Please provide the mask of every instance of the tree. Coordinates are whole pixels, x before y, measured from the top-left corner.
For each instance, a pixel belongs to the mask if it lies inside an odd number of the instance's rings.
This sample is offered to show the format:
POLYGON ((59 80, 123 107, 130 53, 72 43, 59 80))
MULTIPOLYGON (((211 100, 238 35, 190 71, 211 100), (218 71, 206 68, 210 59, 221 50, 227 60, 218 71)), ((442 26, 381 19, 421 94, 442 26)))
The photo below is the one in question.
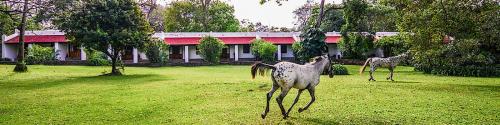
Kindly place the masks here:
POLYGON ((164 21, 163 16, 165 11, 165 7, 161 5, 157 4, 158 0, 138 0, 139 5, 149 23, 152 28, 157 32, 164 31, 164 21))
POLYGON ((200 40, 200 44, 196 46, 199 50, 200 54, 204 60, 210 63, 216 64, 216 63, 220 62, 220 57, 222 53, 223 48, 225 48, 225 47, 224 43, 220 40, 214 37, 208 36, 204 37, 200 40))
MULTIPOLYGON (((311 58, 315 56, 319 56, 328 51, 326 48, 327 48, 325 41, 326 37, 324 33, 320 28, 324 14, 324 8, 325 0, 321 0, 320 4, 319 5, 319 12, 318 17, 315 24, 313 28, 306 28, 308 29, 299 36, 304 39, 300 42, 300 47, 297 48, 302 48, 302 50, 298 51, 299 58, 300 58, 302 62, 308 61, 311 58)), ((261 4, 265 3, 266 2, 270 0, 261 0, 261 4)), ((279 4, 284 0, 274 0, 279 4)))
POLYGON ((211 31, 216 32, 234 32, 239 30, 239 21, 235 18, 234 13, 234 8, 227 4, 218 0, 210 2, 207 5, 187 0, 173 1, 166 9, 164 19, 165 17, 165 31, 170 32, 207 32, 211 31), (207 11, 204 11, 205 6, 207 11))
POLYGON ((403 32, 409 32, 412 34, 405 38, 411 45, 411 51, 413 52, 415 69, 427 73, 446 75, 469 76, 496 76, 500 75, 499 71, 495 69, 495 64, 500 63, 500 43, 498 42, 500 39, 499 33, 500 27, 498 12, 500 12, 500 8, 497 1, 493 0, 473 1, 454 0, 438 1, 420 1, 399 0, 395 1, 382 1, 381 3, 395 8, 399 18, 396 18, 398 29, 403 32), (450 37, 454 38, 451 41, 450 37))
POLYGON ((93 1, 87 1, 78 3, 72 10, 60 15, 61 16, 57 22, 57 26, 66 33, 66 37, 70 39, 73 42, 80 44, 84 47, 105 53, 111 59, 112 67, 110 75, 121 75, 121 72, 116 67, 119 60, 120 54, 126 47, 132 47, 141 48, 145 42, 151 41, 152 30, 143 15, 137 3, 132 0, 116 0, 112 1, 97 0, 93 1))
MULTIPOLYGON (((340 9, 341 7, 341 5, 331 4, 326 4, 325 7, 326 8, 325 11, 324 19, 321 24, 320 28, 324 30, 326 32, 340 31, 342 25, 344 24, 343 13, 342 9, 340 9)), ((311 9, 312 11, 310 15, 310 19, 309 17, 304 24, 306 26, 300 26, 305 28, 309 27, 313 27, 317 20, 318 15, 319 17, 319 12, 320 10, 319 5, 315 4, 311 9)), ((295 15, 298 16, 300 15, 295 15)))

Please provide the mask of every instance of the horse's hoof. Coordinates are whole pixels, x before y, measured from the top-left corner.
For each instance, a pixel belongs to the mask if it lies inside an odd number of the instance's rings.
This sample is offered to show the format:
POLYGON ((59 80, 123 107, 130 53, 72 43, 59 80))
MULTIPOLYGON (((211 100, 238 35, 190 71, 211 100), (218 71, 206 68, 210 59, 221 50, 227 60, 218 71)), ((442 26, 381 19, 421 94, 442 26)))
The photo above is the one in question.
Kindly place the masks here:
POLYGON ((261 114, 262 119, 265 119, 266 115, 265 114, 261 114))
POLYGON ((304 109, 303 108, 299 108, 298 111, 300 113, 304 111, 304 109))

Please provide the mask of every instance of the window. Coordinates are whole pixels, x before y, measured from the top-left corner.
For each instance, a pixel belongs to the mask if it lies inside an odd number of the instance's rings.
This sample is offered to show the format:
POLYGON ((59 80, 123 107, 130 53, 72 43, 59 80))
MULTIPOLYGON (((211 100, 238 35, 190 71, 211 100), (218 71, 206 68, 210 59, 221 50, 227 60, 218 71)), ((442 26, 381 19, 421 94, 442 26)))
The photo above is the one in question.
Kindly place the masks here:
POLYGON ((198 47, 199 46, 195 46, 195 51, 196 55, 200 55, 199 52, 200 51, 198 47))
POLYGON ((281 45, 281 53, 287 53, 287 45, 281 45))
POLYGON ((243 45, 243 53, 250 53, 250 45, 243 45))

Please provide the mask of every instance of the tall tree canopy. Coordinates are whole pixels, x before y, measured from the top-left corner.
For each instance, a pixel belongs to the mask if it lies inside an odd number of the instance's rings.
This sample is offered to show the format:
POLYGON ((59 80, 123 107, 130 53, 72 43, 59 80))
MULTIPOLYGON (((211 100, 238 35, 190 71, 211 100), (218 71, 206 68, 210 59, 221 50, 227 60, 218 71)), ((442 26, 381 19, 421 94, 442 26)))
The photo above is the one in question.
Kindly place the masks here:
POLYGON ((199 2, 187 0, 182 0, 178 1, 174 1, 166 8, 165 13, 164 19, 165 27, 165 31, 170 32, 207 32, 211 31, 216 32, 234 32, 239 30, 239 21, 235 18, 234 13, 234 8, 226 3, 216 0, 212 1, 207 4, 204 2, 199 2), (206 11, 204 11, 204 7, 206 7, 206 11))
POLYGON ((138 6, 138 4, 133 0, 115 0, 111 1, 105 0, 90 0, 92 1, 79 2, 72 10, 60 15, 63 17, 56 21, 59 28, 65 32, 67 37, 74 42, 87 48, 99 51, 104 53, 111 58, 112 66, 112 70, 111 74, 116 75, 120 75, 121 73, 116 67, 121 52, 127 47, 141 47, 146 42, 150 41, 153 32, 138 6))

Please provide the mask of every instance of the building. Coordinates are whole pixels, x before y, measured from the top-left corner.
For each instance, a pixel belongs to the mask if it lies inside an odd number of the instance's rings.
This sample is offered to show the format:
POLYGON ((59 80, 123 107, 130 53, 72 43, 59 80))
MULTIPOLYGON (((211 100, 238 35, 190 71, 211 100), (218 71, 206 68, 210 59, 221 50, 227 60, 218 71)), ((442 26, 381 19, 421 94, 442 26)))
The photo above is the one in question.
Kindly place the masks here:
MULTIPOLYGON (((201 59, 200 55, 198 55, 196 46, 201 38, 205 36, 212 36, 218 38, 226 44, 227 48, 224 49, 220 60, 227 61, 245 61, 254 60, 255 56, 250 52, 250 44, 253 39, 263 39, 272 43, 278 46, 278 50, 276 56, 278 60, 290 60, 294 58, 292 50, 292 44, 296 41, 300 41, 299 32, 187 32, 165 33, 156 33, 152 36, 164 40, 166 44, 170 44, 170 59, 173 61, 188 62, 201 59)), ((86 60, 86 55, 82 47, 73 45, 65 38, 64 33, 56 30, 45 30, 41 31, 26 31, 25 38, 25 47, 28 48, 34 44, 35 44, 47 47, 53 47, 58 54, 57 59, 62 61, 73 60, 86 60)), ((7 36, 2 36, 2 58, 8 58, 14 61, 17 57, 19 37, 17 33, 7 36)), ((336 44, 340 41, 341 35, 337 32, 326 32, 326 41, 330 55, 341 59, 342 55, 336 44)), ((143 60, 147 60, 146 55, 135 48, 128 48, 122 56, 122 60, 128 60, 134 63, 137 63, 143 60)))

